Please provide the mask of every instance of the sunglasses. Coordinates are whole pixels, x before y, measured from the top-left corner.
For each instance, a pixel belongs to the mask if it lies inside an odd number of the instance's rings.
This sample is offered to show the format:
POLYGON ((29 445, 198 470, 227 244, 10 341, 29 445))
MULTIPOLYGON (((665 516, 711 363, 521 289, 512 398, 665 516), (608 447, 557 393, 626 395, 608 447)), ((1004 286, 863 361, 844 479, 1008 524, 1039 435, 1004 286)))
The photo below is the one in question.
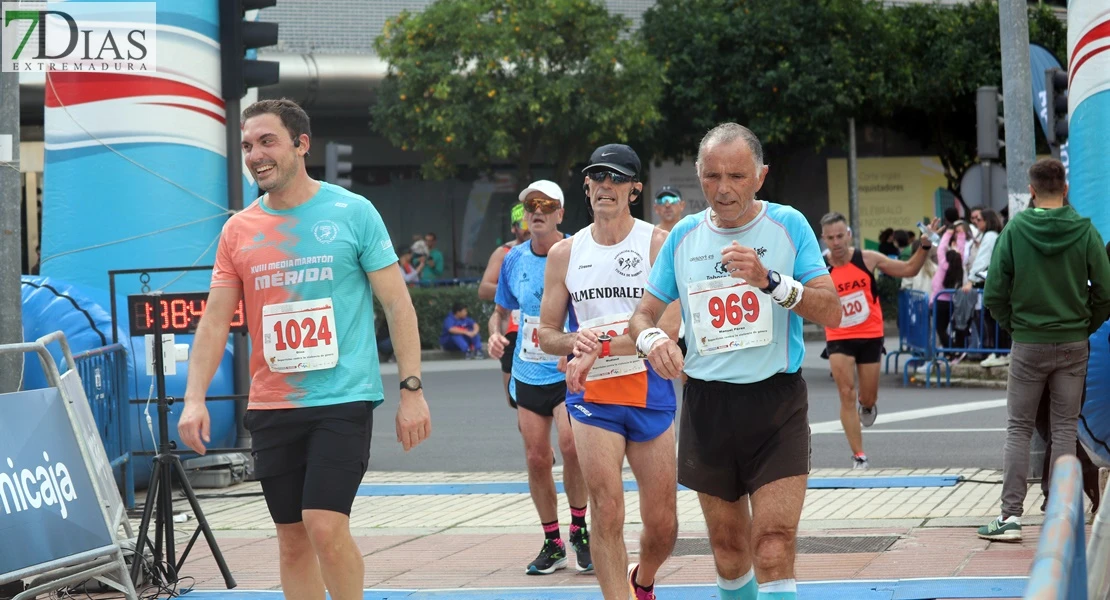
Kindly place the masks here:
POLYGON ((681 202, 681 198, 677 196, 671 195, 665 195, 655 199, 655 204, 660 205, 672 205, 681 202))
POLYGON ((550 214, 561 208, 561 204, 558 200, 546 198, 533 198, 525 201, 524 206, 525 212, 534 213, 550 214))
POLYGON ((613 184, 622 184, 631 182, 633 180, 633 176, 627 175, 612 171, 595 171, 588 173, 588 177, 594 182, 601 183, 605 181, 606 177, 609 177, 613 184))

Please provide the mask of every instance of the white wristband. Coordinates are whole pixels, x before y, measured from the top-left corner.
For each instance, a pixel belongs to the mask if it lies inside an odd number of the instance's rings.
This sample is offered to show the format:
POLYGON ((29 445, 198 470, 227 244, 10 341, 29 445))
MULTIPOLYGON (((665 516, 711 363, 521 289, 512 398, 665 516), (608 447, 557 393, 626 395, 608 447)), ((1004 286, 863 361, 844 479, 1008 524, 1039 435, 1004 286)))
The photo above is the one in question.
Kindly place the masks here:
POLYGON ((800 303, 804 290, 804 286, 790 276, 782 275, 780 283, 771 294, 772 299, 781 306, 787 309, 792 309, 800 303))
POLYGON ((661 329, 657 327, 653 327, 642 331, 638 336, 636 342, 636 349, 642 354, 647 355, 655 341, 661 336, 666 336, 667 334, 661 329))

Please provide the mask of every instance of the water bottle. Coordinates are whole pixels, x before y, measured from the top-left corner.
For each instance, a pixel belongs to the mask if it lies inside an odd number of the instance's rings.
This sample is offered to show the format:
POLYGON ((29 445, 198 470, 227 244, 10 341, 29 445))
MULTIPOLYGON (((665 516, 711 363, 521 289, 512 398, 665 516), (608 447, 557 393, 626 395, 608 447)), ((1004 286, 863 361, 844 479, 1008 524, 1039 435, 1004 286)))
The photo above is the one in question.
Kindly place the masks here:
POLYGON ((933 246, 939 246, 940 238, 939 234, 931 230, 922 222, 918 222, 917 225, 922 236, 928 236, 931 241, 933 246))

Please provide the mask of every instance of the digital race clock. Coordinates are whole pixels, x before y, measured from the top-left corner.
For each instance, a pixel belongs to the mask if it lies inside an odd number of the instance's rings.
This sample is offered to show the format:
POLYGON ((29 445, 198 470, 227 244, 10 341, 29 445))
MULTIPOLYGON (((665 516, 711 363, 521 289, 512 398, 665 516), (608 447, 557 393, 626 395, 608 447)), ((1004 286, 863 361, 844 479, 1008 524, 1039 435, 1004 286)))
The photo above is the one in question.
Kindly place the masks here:
MULTIPOLYGON (((156 318, 162 332, 168 334, 194 334, 200 321, 206 310, 208 292, 175 292, 156 295, 128 295, 128 310, 130 331, 132 335, 154 334, 156 318)), ((231 331, 247 332, 244 304, 241 298, 230 323, 231 331)))

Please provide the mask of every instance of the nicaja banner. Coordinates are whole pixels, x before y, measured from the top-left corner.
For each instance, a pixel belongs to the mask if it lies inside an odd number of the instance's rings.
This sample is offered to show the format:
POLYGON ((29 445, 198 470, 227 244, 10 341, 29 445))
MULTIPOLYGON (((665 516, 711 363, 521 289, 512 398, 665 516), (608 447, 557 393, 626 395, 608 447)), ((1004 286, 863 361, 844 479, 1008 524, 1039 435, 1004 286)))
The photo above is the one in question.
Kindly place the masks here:
POLYGON ((31 2, 21 1, 5 1, 0 4, 0 44, 3 72, 82 72, 108 73, 149 73, 157 70, 156 33, 156 2, 31 2))
POLYGON ((60 394, 56 387, 0 395, 0 489, 0 569, 0 573, 9 573, 113 544, 112 540, 60 394))

